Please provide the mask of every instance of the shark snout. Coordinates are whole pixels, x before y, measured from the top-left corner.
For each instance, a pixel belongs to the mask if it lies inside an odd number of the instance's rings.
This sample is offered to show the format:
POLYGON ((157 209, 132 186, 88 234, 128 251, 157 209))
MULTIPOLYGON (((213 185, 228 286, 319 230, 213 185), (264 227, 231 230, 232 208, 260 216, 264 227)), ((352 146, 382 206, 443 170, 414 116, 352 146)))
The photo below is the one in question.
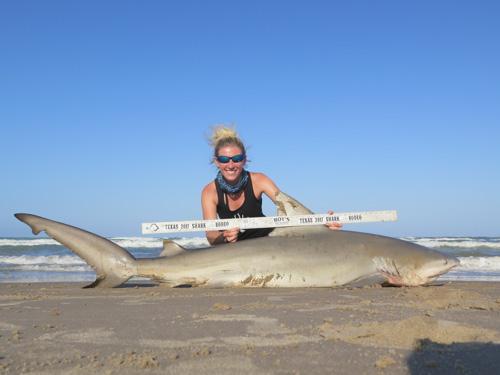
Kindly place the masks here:
POLYGON ((454 257, 449 257, 445 259, 445 266, 447 266, 449 270, 461 264, 458 258, 454 257))
POLYGON ((424 273, 431 280, 436 278, 446 273, 452 269, 460 264, 459 259, 455 257, 446 255, 443 259, 437 262, 433 262, 424 273))

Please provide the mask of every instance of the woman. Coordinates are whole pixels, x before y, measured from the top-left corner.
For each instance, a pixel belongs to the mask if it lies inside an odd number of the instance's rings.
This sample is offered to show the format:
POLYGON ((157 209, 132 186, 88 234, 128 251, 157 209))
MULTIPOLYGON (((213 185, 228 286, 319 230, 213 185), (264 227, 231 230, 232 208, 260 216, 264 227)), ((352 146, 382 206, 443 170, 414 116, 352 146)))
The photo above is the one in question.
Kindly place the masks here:
MULTIPOLYGON (((219 171, 215 180, 206 185, 202 192, 202 204, 203 216, 205 220, 221 218, 221 219, 245 217, 263 217, 262 206, 262 194, 267 195, 274 203, 274 198, 279 190, 273 181, 262 173, 248 172, 244 169, 246 162, 246 151, 243 143, 234 129, 220 126, 215 128, 210 140, 214 150, 214 162, 219 171)), ((271 232, 273 228, 239 230, 239 227, 223 231, 206 231, 207 239, 211 245, 223 243, 231 243, 240 240, 265 236, 271 232)), ((332 229, 338 229, 341 225, 335 223, 328 226, 332 229)))

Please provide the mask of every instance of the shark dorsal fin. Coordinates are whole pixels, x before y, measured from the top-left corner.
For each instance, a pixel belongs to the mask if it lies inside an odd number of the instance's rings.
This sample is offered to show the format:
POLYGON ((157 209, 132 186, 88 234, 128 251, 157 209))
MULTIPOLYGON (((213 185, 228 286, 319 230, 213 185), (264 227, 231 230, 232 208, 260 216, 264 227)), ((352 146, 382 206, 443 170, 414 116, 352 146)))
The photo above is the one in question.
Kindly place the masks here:
MULTIPOLYGON (((304 215, 313 214, 313 212, 295 199, 288 195, 282 192, 278 192, 275 197, 275 202, 277 209, 277 216, 285 216, 304 215)), ((299 236, 307 234, 328 231, 329 229, 324 226, 309 226, 307 227, 289 227, 277 228, 268 236, 279 237, 284 237, 299 236)))
POLYGON ((170 257, 181 254, 187 251, 186 249, 173 241, 168 239, 164 239, 163 242, 163 249, 159 256, 162 257, 170 257))

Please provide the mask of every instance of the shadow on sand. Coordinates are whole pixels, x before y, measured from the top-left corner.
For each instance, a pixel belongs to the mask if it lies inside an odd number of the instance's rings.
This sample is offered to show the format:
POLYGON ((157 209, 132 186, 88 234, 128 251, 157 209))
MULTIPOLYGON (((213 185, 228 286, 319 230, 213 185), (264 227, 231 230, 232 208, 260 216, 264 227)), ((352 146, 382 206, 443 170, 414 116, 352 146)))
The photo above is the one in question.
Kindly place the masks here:
POLYGON ((136 280, 138 281, 131 281, 121 285, 115 288, 125 289, 132 288, 146 288, 157 287, 158 285, 159 284, 152 281, 146 280, 142 281, 136 280))
POLYGON ((415 375, 428 374, 500 374, 500 345, 491 343, 480 343, 474 342, 466 343, 440 344, 427 339, 419 341, 415 350, 408 358, 408 368, 411 374, 415 375))

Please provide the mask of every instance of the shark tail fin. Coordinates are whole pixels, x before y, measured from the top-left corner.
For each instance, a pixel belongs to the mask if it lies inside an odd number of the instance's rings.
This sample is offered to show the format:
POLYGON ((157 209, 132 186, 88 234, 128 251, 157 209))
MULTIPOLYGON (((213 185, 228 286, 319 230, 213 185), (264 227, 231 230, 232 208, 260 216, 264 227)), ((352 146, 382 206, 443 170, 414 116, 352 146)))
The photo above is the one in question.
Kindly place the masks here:
POLYGON ((16 213, 15 217, 29 226, 34 234, 38 234, 42 231, 46 232, 48 236, 59 242, 84 260, 95 270, 97 276, 95 282, 85 287, 116 287, 124 283, 131 277, 137 274, 137 264, 135 258, 127 251, 113 242, 105 238, 79 228, 31 214, 21 213, 16 213))

